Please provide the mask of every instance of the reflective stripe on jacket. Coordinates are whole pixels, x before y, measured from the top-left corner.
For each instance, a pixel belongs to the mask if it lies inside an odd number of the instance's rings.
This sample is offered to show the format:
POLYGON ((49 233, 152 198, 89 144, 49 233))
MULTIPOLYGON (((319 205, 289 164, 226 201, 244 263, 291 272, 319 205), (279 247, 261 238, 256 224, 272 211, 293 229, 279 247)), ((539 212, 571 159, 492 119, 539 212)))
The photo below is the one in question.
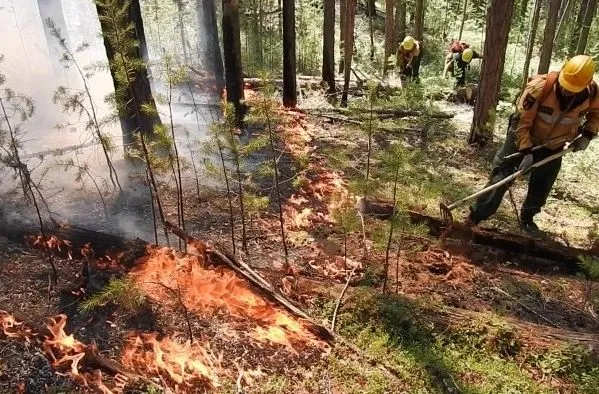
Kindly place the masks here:
POLYGON ((583 91, 565 99, 571 103, 563 112, 560 108, 560 101, 556 91, 558 84, 555 84, 545 99, 541 102, 543 90, 548 75, 539 75, 529 81, 517 103, 517 108, 515 132, 518 150, 548 143, 547 148, 557 150, 578 135, 580 126, 596 135, 599 131, 599 98, 597 98, 597 86, 594 81, 583 91))

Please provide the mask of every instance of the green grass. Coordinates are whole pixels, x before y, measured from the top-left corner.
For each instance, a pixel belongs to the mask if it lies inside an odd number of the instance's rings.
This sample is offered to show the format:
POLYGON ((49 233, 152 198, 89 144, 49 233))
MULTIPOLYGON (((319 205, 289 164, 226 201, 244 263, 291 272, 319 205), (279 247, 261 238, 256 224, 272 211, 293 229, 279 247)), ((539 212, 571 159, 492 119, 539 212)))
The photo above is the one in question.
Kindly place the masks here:
MULTIPOLYGON (((372 359, 385 363, 394 372, 392 376, 341 345, 337 345, 327 357, 306 371, 291 376, 275 375, 253 388, 251 392, 270 393, 318 393, 333 388, 341 393, 436 393, 445 392, 480 393, 554 393, 555 389, 550 383, 551 378, 559 378, 561 382, 569 383, 573 393, 598 393, 599 369, 594 358, 586 350, 575 347, 564 347, 545 352, 534 353, 527 351, 518 338, 518 331, 495 315, 484 315, 478 319, 448 327, 437 327, 426 318, 434 311, 433 307, 420 305, 399 296, 382 296, 370 287, 362 287, 355 290, 345 303, 338 316, 338 326, 343 337, 348 338, 372 359)), ((330 318, 335 302, 334 295, 316 298, 312 314, 321 318, 330 318)))

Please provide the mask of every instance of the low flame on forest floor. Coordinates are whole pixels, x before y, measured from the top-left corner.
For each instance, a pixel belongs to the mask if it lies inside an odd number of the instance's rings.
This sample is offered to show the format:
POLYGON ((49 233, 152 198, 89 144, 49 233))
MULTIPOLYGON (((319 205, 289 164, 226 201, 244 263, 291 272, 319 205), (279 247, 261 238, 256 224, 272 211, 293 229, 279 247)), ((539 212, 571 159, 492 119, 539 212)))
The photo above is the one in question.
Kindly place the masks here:
POLYGON ((76 339, 73 334, 66 334, 65 329, 67 318, 64 314, 50 319, 46 332, 40 333, 6 311, 0 311, 0 326, 6 337, 27 342, 38 341, 47 357, 59 374, 68 375, 83 386, 93 386, 105 394, 120 393, 128 381, 127 376, 119 374, 120 370, 128 376, 137 376, 146 379, 158 379, 163 385, 172 386, 175 393, 195 393, 201 387, 210 389, 219 385, 217 374, 220 370, 221 357, 216 357, 206 345, 186 342, 180 343, 174 338, 166 337, 159 340, 156 334, 131 334, 123 350, 121 359, 124 368, 110 361, 99 361, 95 347, 83 343, 76 339), (95 367, 109 368, 111 373, 115 375, 115 387, 110 388, 104 384, 102 372, 95 367), (109 364, 101 366, 96 364, 109 364))
POLYGON ((196 392, 199 387, 219 387, 219 379, 217 374, 220 370, 222 356, 215 356, 207 345, 203 345, 186 341, 181 343, 172 338, 166 337, 159 340, 156 334, 142 334, 140 335, 133 335, 128 339, 127 344, 123 352, 122 361, 123 365, 142 375, 158 376, 162 381, 172 381, 175 385, 175 392, 181 393, 196 392))
POLYGON ((153 300, 162 303, 169 303, 175 308, 182 302, 190 312, 200 315, 212 314, 220 310, 225 310, 233 316, 250 321, 253 327, 246 332, 248 336, 259 341, 280 344, 293 353, 297 353, 297 345, 325 348, 325 343, 319 340, 305 327, 304 323, 284 312, 251 290, 247 283, 230 270, 222 268, 205 268, 207 264, 203 257, 180 253, 168 248, 149 247, 147 255, 141 258, 135 268, 131 271, 131 275, 138 286, 153 300))
POLYGON ((72 259, 72 244, 69 240, 62 239, 55 235, 52 235, 44 238, 42 235, 38 235, 34 236, 27 236, 25 241, 33 247, 47 252, 60 253, 65 253, 69 259, 72 259))
POLYGON ((46 355, 52 364, 59 372, 70 376, 79 383, 85 386, 93 385, 103 393, 108 394, 114 393, 103 384, 102 379, 102 373, 98 370, 83 370, 82 361, 86 356, 87 352, 92 351, 93 348, 75 339, 73 335, 67 335, 64 329, 67 319, 65 315, 59 315, 51 319, 46 326, 48 332, 41 333, 36 330, 6 311, 0 311, 0 323, 4 335, 10 338, 20 340, 30 344, 33 341, 39 341, 46 355))

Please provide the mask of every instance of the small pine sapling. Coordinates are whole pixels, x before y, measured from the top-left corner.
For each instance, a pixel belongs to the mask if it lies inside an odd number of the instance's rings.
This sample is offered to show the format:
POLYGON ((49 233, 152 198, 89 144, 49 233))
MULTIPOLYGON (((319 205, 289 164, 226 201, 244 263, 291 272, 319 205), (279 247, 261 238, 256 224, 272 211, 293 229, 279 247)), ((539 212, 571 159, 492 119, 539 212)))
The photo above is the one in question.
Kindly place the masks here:
MULTIPOLYGON (((176 142, 173 115, 173 88, 183 83, 186 77, 186 68, 181 65, 176 65, 173 60, 172 56, 166 54, 163 58, 163 62, 161 69, 162 78, 167 81, 167 92, 165 100, 169 112, 170 130, 170 139, 165 141, 165 148, 167 149, 170 165, 172 169, 176 184, 177 198, 178 224, 185 232, 185 220, 183 191, 182 174, 182 161, 179 154, 178 147, 176 142)), ((181 240, 179 240, 180 247, 181 249, 181 240)))
POLYGON ((87 118, 86 131, 91 131, 96 143, 100 143, 109 171, 109 177, 114 188, 118 188, 122 193, 122 188, 114 165, 111 156, 115 149, 115 146, 111 140, 109 135, 102 130, 103 122, 98 118, 96 105, 91 92, 89 81, 94 75, 94 65, 83 67, 77 61, 75 55, 83 53, 90 45, 86 43, 82 43, 74 50, 69 47, 61 34, 61 32, 52 19, 48 18, 45 22, 52 34, 57 40, 59 45, 63 52, 61 61, 66 68, 74 66, 78 73, 83 84, 83 90, 69 88, 61 86, 55 91, 52 102, 61 104, 64 112, 77 114, 80 118, 83 114, 87 118))
POLYGON ((131 278, 127 277, 121 278, 114 278, 99 292, 89 297, 80 304, 79 309, 85 312, 92 312, 97 310, 108 303, 112 303, 117 305, 129 312, 138 311, 145 302, 145 297, 143 293, 131 278))
POLYGON ((347 270, 347 254, 348 249, 347 247, 348 235, 359 227, 360 222, 353 206, 353 202, 348 195, 340 205, 336 209, 333 213, 333 217, 337 231, 342 232, 343 238, 344 269, 347 270))
MULTIPOLYGON (((191 84, 188 79, 186 82, 192 101, 193 107, 193 112, 195 116, 198 133, 202 128, 200 122, 200 115, 203 119, 204 123, 208 124, 207 120, 199 110, 191 84)), ((196 189, 198 201, 199 205, 201 202, 200 186, 197 168, 195 162, 193 149, 192 145, 190 141, 190 136, 188 131, 186 131, 186 136, 190 151, 190 156, 195 177, 196 183, 196 189)))
MULTIPOLYGON (((103 26, 103 37, 110 44, 113 53, 109 61, 110 68, 115 80, 119 82, 116 87, 112 100, 120 115, 127 114, 130 106, 134 108, 134 118, 130 120, 135 124, 133 132, 135 144, 140 147, 141 154, 140 156, 145 164, 148 181, 148 188, 152 189, 150 193, 156 202, 160 219, 162 224, 167 244, 170 245, 169 235, 162 203, 156 177, 152 165, 151 154, 143 125, 142 115, 157 117, 158 115, 155 107, 149 103, 140 103, 134 90, 135 78, 139 71, 145 70, 145 62, 134 55, 134 49, 139 46, 134 33, 135 25, 129 21, 128 11, 131 0, 125 0, 121 5, 113 0, 96 0, 96 4, 103 12, 98 16, 103 26), (131 100, 126 99, 131 96, 131 100)), ((131 148, 131 151, 139 149, 131 148)))
POLYGON ((91 173, 87 163, 81 163, 78 158, 78 156, 75 152, 75 159, 72 158, 64 160, 57 160, 53 166, 47 167, 44 171, 44 176, 49 171, 53 169, 60 169, 67 171, 70 169, 74 170, 75 174, 74 182, 81 184, 83 189, 85 190, 85 183, 84 178, 88 178, 92 183, 101 201, 105 217, 108 218, 108 212, 106 202, 102 192, 95 178, 91 173))
MULTIPOLYGON (((12 168, 19 177, 21 187, 25 196, 26 201, 32 201, 35 209, 40 228, 41 234, 44 240, 48 239, 41 213, 38 197, 45 204, 44 199, 39 187, 32 179, 27 163, 23 161, 20 150, 22 149, 22 138, 24 134, 23 124, 33 117, 34 113, 34 105, 32 100, 28 97, 15 93, 11 88, 4 88, 0 90, 0 109, 2 112, 0 116, 0 150, 0 162, 9 168, 12 168)), ((51 279, 52 283, 56 285, 58 278, 58 273, 55 265, 52 256, 48 255, 48 260, 50 264, 52 272, 51 279)), ((7 82, 5 76, 0 73, 0 88, 7 82)), ((4 56, 0 56, 0 62, 4 60, 4 56)))
POLYGON ((371 81, 368 85, 368 99, 369 113, 368 122, 366 126, 367 140, 367 151, 365 181, 366 186, 368 191, 371 177, 371 163, 373 138, 376 131, 376 125, 373 125, 374 119, 373 108, 376 102, 377 96, 377 90, 378 88, 376 83, 371 81))
POLYGON ((196 163, 195 162, 195 153, 193 148, 194 144, 190 141, 190 134, 189 130, 185 130, 186 138, 189 150, 190 158, 191 163, 194 174, 196 190, 197 197, 198 201, 198 206, 201 202, 201 198, 200 185, 199 175, 196 163))
POLYGON ((244 177, 242 171, 245 159, 243 147, 239 138, 238 119, 233 104, 227 102, 223 100, 223 120, 219 129, 218 127, 223 150, 227 152, 228 156, 234 167, 236 178, 238 193, 242 230, 242 250, 248 255, 246 220, 244 184, 244 177))
POLYGON ((279 156, 277 153, 278 150, 279 136, 276 132, 277 125, 282 123, 278 111, 279 103, 274 98, 275 90, 273 84, 265 79, 264 83, 264 87, 250 112, 248 123, 262 124, 266 127, 266 131, 268 136, 272 167, 274 175, 274 184, 277 195, 279 222, 285 261, 288 266, 289 262, 289 256, 286 237, 283 213, 282 198, 279 176, 279 169, 278 164, 279 156))
POLYGON ((593 304, 592 300, 593 294, 593 289, 594 283, 599 282, 599 259, 595 257, 591 256, 579 256, 579 265, 583 272, 586 279, 585 288, 586 286, 585 297, 585 308, 589 308, 590 312, 596 317, 597 317, 593 304))
POLYGON ((394 231, 401 219, 401 215, 398 214, 397 203, 397 199, 398 185, 400 173, 406 164, 406 155, 404 150, 397 145, 393 145, 388 151, 383 153, 381 159, 381 175, 386 178, 392 181, 392 193, 393 213, 390 219, 387 241, 385 248, 385 261, 384 266, 385 274, 385 278, 383 286, 383 293, 386 294, 387 289, 390 252, 393 241, 394 231))
MULTIPOLYGON (((230 183, 230 177, 226 162, 223 139, 223 134, 228 133, 227 128, 227 124, 233 120, 227 118, 222 122, 212 124, 209 129, 209 134, 210 138, 203 145, 205 155, 212 155, 217 154, 220 161, 221 169, 217 169, 209 159, 204 159, 204 165, 208 174, 214 177, 220 177, 221 175, 224 180, 226 188, 226 194, 228 205, 230 230, 233 254, 236 254, 235 228, 235 218, 233 208, 233 194, 230 183)), ((225 114, 231 115, 233 111, 224 111, 225 114)), ((223 107, 227 105, 223 100, 223 107)), ((242 194, 239 198, 243 199, 242 194)))

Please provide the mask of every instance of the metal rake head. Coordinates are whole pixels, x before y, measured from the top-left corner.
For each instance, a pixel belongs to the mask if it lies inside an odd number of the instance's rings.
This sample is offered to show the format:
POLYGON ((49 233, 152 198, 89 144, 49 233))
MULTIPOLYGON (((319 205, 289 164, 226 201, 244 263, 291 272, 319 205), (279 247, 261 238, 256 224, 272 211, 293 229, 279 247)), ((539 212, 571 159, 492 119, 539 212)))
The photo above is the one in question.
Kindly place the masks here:
POLYGON ((447 224, 453 224, 453 218, 451 210, 445 203, 441 202, 440 203, 440 212, 442 220, 447 224))

